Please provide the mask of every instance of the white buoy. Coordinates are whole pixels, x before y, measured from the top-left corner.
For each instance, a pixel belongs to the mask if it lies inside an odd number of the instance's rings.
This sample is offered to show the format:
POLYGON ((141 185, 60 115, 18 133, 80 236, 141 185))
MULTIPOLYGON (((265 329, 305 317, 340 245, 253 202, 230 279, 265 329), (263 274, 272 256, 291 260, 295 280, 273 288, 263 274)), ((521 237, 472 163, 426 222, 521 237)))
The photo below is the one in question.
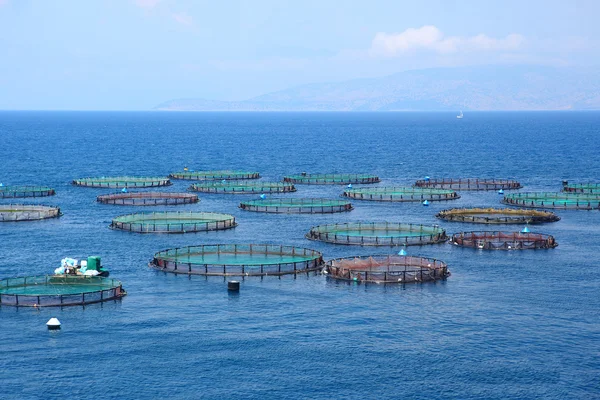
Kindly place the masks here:
POLYGON ((426 200, 422 202, 423 207, 424 206, 428 206, 429 204, 428 200, 426 200))
POLYGON ((347 187, 348 188, 352 188, 352 184, 348 184, 347 187))
POLYGON ((521 232, 522 233, 529 233, 530 231, 528 227, 526 225, 521 232))
POLYGON ((425 176, 424 179, 426 182, 430 181, 430 177, 429 176, 425 176))
POLYGON ((406 256, 407 254, 406 250, 405 249, 401 249, 398 254, 398 255, 402 256, 406 256))
POLYGON ((498 194, 503 194, 504 193, 503 189, 500 189, 498 192, 498 194))
POLYGON ((225 184, 226 182, 225 178, 224 180, 223 178, 222 183, 225 184))
POLYGON ((127 188, 123 188, 121 191, 124 193, 127 193, 127 188))
POLYGON ((61 325, 60 321, 56 318, 51 318, 46 324, 48 329, 50 330, 54 330, 61 329, 61 325))
POLYGON ((3 187, 4 186, 3 183, 0 183, 0 187, 3 187))
POLYGON ((266 195, 265 194, 261 194, 260 197, 261 199, 265 199, 266 197, 266 195))

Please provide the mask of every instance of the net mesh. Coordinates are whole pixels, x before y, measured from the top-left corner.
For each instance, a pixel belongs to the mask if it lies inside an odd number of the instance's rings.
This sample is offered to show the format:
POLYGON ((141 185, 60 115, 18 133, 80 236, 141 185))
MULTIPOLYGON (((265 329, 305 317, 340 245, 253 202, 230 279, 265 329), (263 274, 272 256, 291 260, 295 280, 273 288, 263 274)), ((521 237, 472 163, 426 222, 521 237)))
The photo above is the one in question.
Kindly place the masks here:
POLYGON ((15 198, 38 197, 43 197, 55 195, 55 190, 51 188, 47 187, 39 186, 0 186, 0 198, 15 198))
POLYGON ((168 178, 158 177, 134 177, 125 176, 121 177, 107 177, 85 178, 74 180, 72 183, 77 186, 99 188, 142 188, 163 186, 167 186, 172 184, 168 178))
POLYGON ((60 208, 56 207, 37 205, 10 204, 8 205, 0 205, 0 222, 25 221, 38 220, 58 217, 61 215, 60 208))
POLYGON ((568 184, 566 181, 563 187, 563 192, 579 193, 596 194, 600 195, 600 183, 592 183, 572 184, 568 184))
POLYGON ((282 179, 286 182, 301 184, 367 184, 380 182, 379 177, 369 174, 310 174, 302 173, 302 174, 286 176, 282 179))
POLYGON ((320 199, 289 198, 291 199, 271 199, 257 200, 242 202, 239 207, 244 210, 251 211, 273 213, 330 213, 348 211, 352 210, 352 205, 347 201, 342 200, 320 199))
POLYGON ((558 245, 553 236, 539 233, 509 232, 485 232, 463 232, 452 235, 451 243, 458 246, 492 250, 509 250, 532 249, 542 249, 553 248, 558 245))
POLYGON ((198 192, 209 193, 234 194, 270 193, 294 192, 296 189, 293 184, 277 182, 260 182, 238 181, 228 181, 226 182, 211 182, 195 184, 191 185, 189 190, 198 192))
POLYGON ((225 214, 201 212, 150 212, 148 213, 139 213, 120 216, 112 220, 110 228, 133 232, 142 233, 181 233, 205 231, 220 230, 234 228, 237 224, 233 215, 225 214))
POLYGON ((439 188, 459 190, 504 190, 519 189, 523 186, 518 181, 503 179, 483 179, 475 178, 455 179, 450 178, 446 179, 425 179, 416 181, 415 186, 417 187, 430 188, 439 188))
POLYGON ((361 200, 400 202, 409 202, 436 201, 442 201, 458 199, 460 195, 454 191, 441 189, 426 189, 406 187, 378 187, 376 188, 366 188, 348 189, 343 192, 343 196, 354 199, 361 200))
POLYGON ((198 202, 199 200, 197 194, 185 193, 175 193, 153 192, 140 192, 138 193, 118 193, 98 196, 97 201, 104 204, 118 205, 141 206, 172 205, 189 204, 198 202))
POLYGON ((528 193, 516 193, 503 196, 502 203, 518 207, 556 209, 582 209, 587 210, 596 209, 600 209, 600 194, 576 193, 569 193, 565 192, 561 193, 551 192, 532 192, 528 193))
POLYGON ((464 209, 452 209, 440 211, 436 216, 436 218, 448 221, 490 224, 535 224, 549 222, 554 222, 561 219, 555 213, 535 210, 520 210, 505 208, 501 209, 489 208, 466 208, 464 209))
POLYGON ((173 179, 196 180, 233 180, 256 179, 260 178, 260 174, 258 172, 238 171, 225 170, 221 171, 188 171, 174 172, 168 176, 173 179))

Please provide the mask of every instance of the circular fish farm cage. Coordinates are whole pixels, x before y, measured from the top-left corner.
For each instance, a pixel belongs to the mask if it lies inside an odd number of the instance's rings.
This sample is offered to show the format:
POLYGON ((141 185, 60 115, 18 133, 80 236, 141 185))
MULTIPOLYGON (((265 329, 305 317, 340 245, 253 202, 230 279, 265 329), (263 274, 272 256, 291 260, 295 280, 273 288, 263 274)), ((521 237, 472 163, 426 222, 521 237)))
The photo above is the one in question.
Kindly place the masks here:
POLYGON ((446 263, 436 259, 416 256, 384 255, 376 255, 372 256, 360 256, 334 259, 327 262, 323 271, 327 273, 329 277, 341 280, 363 282, 386 283, 412 283, 441 280, 447 278, 450 274, 446 263))
POLYGON ((235 180, 256 179, 260 178, 260 174, 258 172, 223 170, 221 171, 184 171, 171 173, 168 177, 172 179, 191 180, 235 180))
POLYGON ((530 192, 526 193, 517 193, 505 195, 502 201, 503 204, 519 207, 531 208, 587 210, 600 209, 600 194, 577 193, 559 192, 530 192))
POLYGON ((420 245, 440 243, 445 242, 448 238, 445 230, 437 226, 429 226, 413 224, 393 223, 353 223, 333 224, 321 225, 312 228, 305 237, 310 240, 316 240, 330 243, 347 245, 380 246, 420 245))
POLYGON ((239 207, 244 210, 249 211, 272 213, 316 214, 319 213, 334 213, 338 212, 351 211, 353 208, 350 202, 342 200, 337 200, 313 198, 291 198, 289 199, 264 199, 242 202, 239 207))
POLYGON ((182 274, 217 276, 250 276, 283 275, 303 273, 320 270, 324 264, 321 252, 298 247, 262 244, 220 244, 218 245, 202 245, 164 250, 155 254, 149 266, 163 271, 182 274))
POLYGON ((564 182, 563 187, 563 192, 576 193, 596 194, 600 195, 600 183, 592 183, 572 184, 568 184, 568 182, 564 182))
POLYGON ((416 181, 414 187, 428 188, 451 189, 455 190, 470 191, 503 190, 514 190, 522 188, 522 186, 518 181, 502 179, 488 179, 468 178, 466 179, 425 179, 416 181))
POLYGON ((138 213, 120 216, 113 219, 110 228, 132 232, 143 233, 183 233, 221 230, 233 228, 238 225, 232 215, 226 214, 202 212, 173 212, 152 212, 138 213))
POLYGON ((168 186, 172 184, 168 178, 158 177, 132 177, 125 176, 121 177, 109 177, 85 178, 73 180, 73 185, 85 187, 98 188, 144 188, 164 186, 168 186))
POLYGON ((207 193, 228 194, 243 194, 266 193, 278 193, 295 192, 296 188, 293 184, 277 182, 265 182, 259 181, 255 182, 251 181, 227 181, 225 182, 210 182, 194 184, 190 186, 189 190, 197 192, 207 193))
POLYGON ((97 196, 97 201, 103 204, 135 206, 146 206, 169 205, 177 205, 197 203, 199 200, 197 194, 184 193, 150 192, 134 192, 130 193, 116 193, 97 196))
POLYGON ((478 232, 464 232, 453 234, 450 243, 456 246, 490 250, 512 250, 535 249, 547 249, 556 247, 558 245, 553 236, 539 233, 510 232, 480 231, 478 232))
POLYGON ((460 198, 459 194, 452 190, 403 187, 375 187, 371 188, 364 188, 348 189, 343 192, 342 196, 358 200, 380 201, 393 202, 409 202, 436 201, 441 201, 454 200, 460 198))
POLYGON ((0 186, 0 198, 19 198, 40 197, 44 197, 51 196, 55 195, 55 190, 51 188, 47 187, 39 186, 0 186))
POLYGON ((478 223, 485 224, 536 224, 559 221, 560 217, 551 212, 534 210, 523 210, 504 208, 500 209, 490 208, 463 208, 459 209, 451 209, 440 211, 435 217, 446 221, 457 222, 478 223))
POLYGON ((61 215, 60 208, 58 207, 39 205, 32 205, 14 204, 4 205, 0 204, 0 222, 5 222, 28 221, 47 219, 59 217, 61 215))
POLYGON ((47 275, 45 276, 37 276, 10 278, 0 280, 0 305, 39 307, 54 306, 67 306, 82 305, 118 299, 122 298, 126 293, 120 281, 115 279, 93 276, 47 275))
POLYGON ((285 176, 283 179, 284 182, 299 184, 328 185, 357 184, 368 184, 381 182, 380 181, 379 177, 371 174, 311 174, 301 173, 301 174, 285 176))

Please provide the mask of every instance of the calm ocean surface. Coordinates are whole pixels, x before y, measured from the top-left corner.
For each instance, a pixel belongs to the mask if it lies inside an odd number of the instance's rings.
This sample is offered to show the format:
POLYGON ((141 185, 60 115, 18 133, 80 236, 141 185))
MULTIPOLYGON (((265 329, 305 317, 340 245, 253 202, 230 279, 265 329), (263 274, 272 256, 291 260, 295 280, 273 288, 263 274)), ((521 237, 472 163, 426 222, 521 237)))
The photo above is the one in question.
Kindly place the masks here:
MULTIPOLYGON (((130 294, 121 301, 80 307, 35 309, 0 306, 0 399, 196 399, 396 399, 400 398, 455 399, 600 399, 600 211, 557 211, 563 220, 531 229, 554 235, 560 246, 553 250, 498 252, 456 248, 448 244, 407 248, 409 253, 446 260, 453 275, 443 282, 400 286, 339 283, 318 275, 245 279, 238 296, 228 295, 224 279, 178 276, 149 269, 146 265, 156 251, 185 245, 227 243, 266 243, 295 245, 323 251, 325 258, 397 252, 397 248, 360 248, 306 241, 304 234, 314 225, 339 222, 383 221, 439 224, 449 232, 487 229, 479 225, 440 222, 433 217, 441 208, 500 205, 498 193, 463 192, 460 200, 432 204, 427 208, 418 203, 393 204, 354 201, 355 211, 329 215, 277 215, 239 211, 239 201, 253 196, 200 194, 200 203, 167 209, 223 212, 235 215, 240 226, 226 231, 179 235, 144 235, 108 230, 112 217, 132 212, 166 209, 100 205, 95 196, 112 190, 71 187, 73 178, 118 175, 161 176, 183 168, 259 170, 265 180, 280 181, 284 175, 303 171, 376 173, 385 185, 409 185, 423 177, 489 177, 518 179, 525 187, 522 191, 559 191, 562 179, 574 182, 600 181, 600 113, 470 113, 458 121, 453 113, 220 113, 0 112, 0 183, 9 184, 43 184, 56 188, 57 195, 40 202, 60 206, 65 216, 55 220, 0 224, 0 278, 51 273, 64 257, 98 256, 130 294), (55 316, 64 324, 60 332, 48 332, 44 323, 55 316)), ((343 186, 298 186, 298 192, 280 197, 339 197, 343 186)), ((185 191, 190 181, 176 181, 164 191, 185 191)))

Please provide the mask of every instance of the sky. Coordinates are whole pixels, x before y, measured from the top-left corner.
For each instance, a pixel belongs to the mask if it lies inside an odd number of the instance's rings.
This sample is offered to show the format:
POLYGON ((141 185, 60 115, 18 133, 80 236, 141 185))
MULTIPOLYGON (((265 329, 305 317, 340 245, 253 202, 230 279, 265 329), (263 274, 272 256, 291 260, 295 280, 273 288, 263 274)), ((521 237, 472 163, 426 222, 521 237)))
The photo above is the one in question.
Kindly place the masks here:
POLYGON ((200 98, 214 100, 243 100, 267 93, 309 83, 340 81, 384 76, 411 69, 472 65, 519 64, 569 67, 600 65, 600 1, 576 0, 567 1, 541 0, 514 1, 428 0, 412 1, 388 0, 218 1, 188 0, 0 0, 0 109, 67 110, 146 110, 168 100, 180 98, 200 98))

